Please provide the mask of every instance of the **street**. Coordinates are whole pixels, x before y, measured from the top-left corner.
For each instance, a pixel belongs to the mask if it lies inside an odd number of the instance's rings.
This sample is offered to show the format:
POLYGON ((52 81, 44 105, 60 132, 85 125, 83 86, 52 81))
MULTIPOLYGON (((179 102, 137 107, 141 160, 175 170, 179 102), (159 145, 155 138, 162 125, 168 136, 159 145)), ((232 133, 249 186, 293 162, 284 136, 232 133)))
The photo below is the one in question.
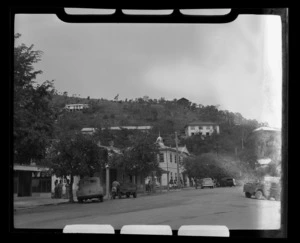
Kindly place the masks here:
POLYGON ((42 206, 30 209, 20 210, 15 211, 14 216, 14 224, 15 228, 54 229, 61 229, 68 224, 110 224, 116 229, 121 229, 122 225, 133 224, 153 224, 170 225, 173 230, 177 230, 181 225, 224 225, 231 229, 279 229, 280 225, 280 202, 276 201, 260 200, 245 198, 242 187, 223 187, 225 188, 203 189, 197 189, 192 188, 179 191, 173 191, 142 196, 126 199, 105 200, 101 203, 96 201, 83 203, 65 204, 46 206, 42 206))

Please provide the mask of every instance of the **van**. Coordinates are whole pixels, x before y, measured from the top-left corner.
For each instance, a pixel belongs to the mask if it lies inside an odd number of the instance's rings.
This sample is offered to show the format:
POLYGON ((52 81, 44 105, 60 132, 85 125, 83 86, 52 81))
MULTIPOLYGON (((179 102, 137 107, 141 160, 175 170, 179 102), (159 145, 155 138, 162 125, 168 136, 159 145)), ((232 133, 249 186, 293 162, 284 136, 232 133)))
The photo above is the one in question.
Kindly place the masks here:
POLYGON ((103 202, 104 191, 100 181, 100 178, 98 177, 86 177, 82 179, 81 179, 78 184, 78 189, 76 193, 77 199, 79 203, 81 203, 86 200, 96 198, 97 200, 98 198, 100 202, 103 202))

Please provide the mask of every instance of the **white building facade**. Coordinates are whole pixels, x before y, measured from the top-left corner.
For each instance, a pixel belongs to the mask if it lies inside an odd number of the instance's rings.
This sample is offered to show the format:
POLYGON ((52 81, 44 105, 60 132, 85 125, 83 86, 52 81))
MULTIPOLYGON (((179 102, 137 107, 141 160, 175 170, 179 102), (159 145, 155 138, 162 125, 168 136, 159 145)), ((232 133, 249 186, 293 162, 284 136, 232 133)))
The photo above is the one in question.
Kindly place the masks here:
POLYGON ((79 111, 84 109, 85 108, 89 108, 89 105, 87 104, 67 104, 65 107, 66 110, 71 111, 79 111))
MULTIPOLYGON (((178 179, 178 177, 185 186, 190 186, 189 179, 184 173, 184 169, 180 164, 180 162, 182 162, 184 158, 189 156, 190 155, 186 147, 187 146, 182 147, 178 147, 178 159, 177 156, 177 152, 176 148, 169 147, 164 145, 163 140, 160 136, 159 136, 156 141, 159 146, 159 153, 157 156, 157 160, 158 158, 160 168, 164 171, 160 178, 155 178, 158 184, 164 187, 167 187, 169 181, 169 187, 172 181, 175 185, 175 183, 178 179), (179 167, 179 174, 178 176, 177 164, 179 167), (179 166, 178 164, 179 161, 179 166)), ((147 183, 150 178, 146 178, 146 183, 147 183)))
POLYGON ((213 133, 219 134, 220 132, 219 125, 215 123, 211 122, 192 122, 185 126, 185 135, 188 137, 195 135, 200 134, 203 136, 209 136, 213 133))

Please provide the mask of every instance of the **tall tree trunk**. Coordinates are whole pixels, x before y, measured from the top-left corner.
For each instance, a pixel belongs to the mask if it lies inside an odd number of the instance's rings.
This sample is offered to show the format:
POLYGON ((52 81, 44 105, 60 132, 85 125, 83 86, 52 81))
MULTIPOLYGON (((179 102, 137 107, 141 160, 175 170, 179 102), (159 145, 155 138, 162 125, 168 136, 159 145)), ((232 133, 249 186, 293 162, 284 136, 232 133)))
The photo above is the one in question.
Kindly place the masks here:
POLYGON ((74 202, 73 195, 73 186, 74 178, 72 174, 70 176, 69 194, 69 202, 73 203, 74 202))

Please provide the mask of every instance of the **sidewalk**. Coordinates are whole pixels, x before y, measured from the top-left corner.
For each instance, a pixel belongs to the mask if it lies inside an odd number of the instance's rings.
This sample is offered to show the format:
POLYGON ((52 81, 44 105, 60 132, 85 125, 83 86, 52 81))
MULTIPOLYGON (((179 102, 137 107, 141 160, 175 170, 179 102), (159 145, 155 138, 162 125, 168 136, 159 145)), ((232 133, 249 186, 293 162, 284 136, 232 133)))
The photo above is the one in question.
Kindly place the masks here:
MULTIPOLYGON (((49 196, 45 195, 41 195, 42 196, 19 197, 14 197, 14 210, 27 209, 33 208, 35 207, 47 205, 54 205, 64 203, 66 203, 70 200, 68 199, 56 199, 52 198, 49 196)), ((74 200, 76 200, 75 197, 74 200)))
MULTIPOLYGON (((56 205, 69 202, 69 199, 61 199, 51 198, 51 194, 44 194, 40 195, 35 195, 28 197, 20 197, 14 196, 14 210, 30 209, 33 208, 40 206, 51 205, 56 205)), ((163 193, 168 193, 168 191, 164 189, 165 190, 160 191, 159 189, 155 191, 157 192, 153 192, 147 193, 149 192, 143 193, 138 193, 138 197, 149 196, 160 195, 163 193)), ((177 192, 183 190, 187 190, 192 189, 194 188, 184 188, 180 189, 173 189, 169 190, 169 193, 173 192, 177 192)), ((77 198, 74 194, 74 201, 77 202, 77 198)), ((109 200, 104 198, 104 201, 109 200)))

